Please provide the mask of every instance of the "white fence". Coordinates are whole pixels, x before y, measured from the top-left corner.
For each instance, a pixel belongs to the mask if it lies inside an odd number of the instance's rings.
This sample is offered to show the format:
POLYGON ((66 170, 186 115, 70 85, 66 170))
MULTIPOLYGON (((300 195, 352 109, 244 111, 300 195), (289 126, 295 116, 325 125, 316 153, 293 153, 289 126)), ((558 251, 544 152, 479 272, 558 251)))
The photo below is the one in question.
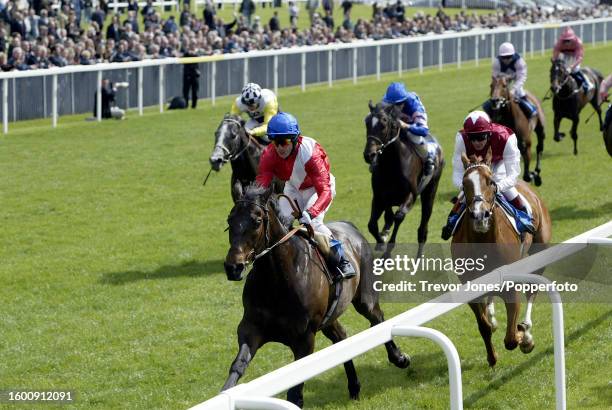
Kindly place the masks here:
MULTIPOLYGON (((445 294, 360 333, 263 376, 225 391, 213 398, 191 408, 191 410, 232 410, 236 408, 253 409, 296 409, 295 405, 280 399, 275 399, 271 397, 358 356, 389 341, 395 336, 417 336, 430 338, 442 346, 448 359, 451 402, 451 409, 463 409, 460 364, 457 352, 452 343, 441 332, 420 326, 486 293, 487 292, 466 291, 445 294)), ((501 283, 506 280, 530 283, 550 283, 546 278, 530 273, 576 253, 591 243, 612 245, 612 221, 609 222, 548 249, 509 265, 503 266, 482 277, 473 283, 501 283)), ((549 292, 553 314, 554 360, 555 366, 556 410, 566 410, 564 338, 563 313, 561 298, 557 292, 549 292)))
MULTIPOLYGON (((72 66, 42 70, 18 71, 0 73, 1 105, 3 132, 8 133, 9 116, 14 121, 30 118, 50 117, 52 126, 56 127, 60 115, 81 113, 92 103, 95 90, 100 100, 100 83, 103 76, 121 73, 121 81, 131 82, 130 75, 137 77, 136 87, 130 87, 124 106, 135 109, 142 116, 144 106, 158 104, 162 113, 167 96, 180 94, 182 87, 181 63, 198 63, 202 72, 199 96, 210 99, 214 105, 217 96, 236 94, 245 82, 254 81, 277 91, 279 87, 298 86, 305 91, 307 84, 327 83, 332 88, 334 81, 349 79, 356 83, 359 77, 374 75, 379 79, 382 73, 397 72, 400 77, 405 70, 423 71, 425 67, 437 66, 439 70, 450 64, 460 67, 467 61, 476 61, 477 66, 482 58, 494 58, 498 45, 505 41, 512 41, 520 53, 529 55, 544 54, 554 43, 564 26, 572 26, 587 44, 606 43, 612 36, 612 18, 605 18, 557 24, 543 24, 488 30, 479 29, 460 33, 436 34, 381 41, 365 40, 352 43, 297 47, 272 51, 260 51, 193 58, 173 58, 125 63, 107 63, 88 66, 72 66)), ((97 120, 101 120, 101 105, 98 100, 97 120)))

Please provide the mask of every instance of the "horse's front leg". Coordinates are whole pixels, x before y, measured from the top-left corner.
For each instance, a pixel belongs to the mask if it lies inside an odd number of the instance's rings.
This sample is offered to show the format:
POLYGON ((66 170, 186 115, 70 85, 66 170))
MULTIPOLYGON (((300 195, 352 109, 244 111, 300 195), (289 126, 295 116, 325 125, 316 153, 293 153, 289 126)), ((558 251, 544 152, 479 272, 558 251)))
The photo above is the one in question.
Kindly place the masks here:
POLYGON ((564 137, 565 135, 564 133, 560 133, 559 131, 561 120, 562 119, 560 115, 555 112, 554 115, 554 123, 553 121, 554 129, 554 140, 557 142, 561 141, 564 137))
POLYGON ((529 134, 526 138, 524 137, 521 138, 523 142, 521 143, 522 149, 521 154, 523 158, 524 162, 524 171, 523 180, 526 182, 531 182, 532 176, 530 172, 531 152, 531 142, 529 134))
POLYGON ((400 226, 405 218, 406 214, 407 214, 414 204, 416 196, 413 192, 410 192, 399 208, 396 212, 394 216, 394 225, 392 234, 387 246, 384 256, 385 258, 389 257, 394 247, 396 241, 396 237, 400 226))
POLYGON ((525 319, 520 323, 518 325, 517 329, 524 334, 520 343, 520 348, 523 353, 529 353, 533 350, 535 345, 533 337, 531 333, 532 325, 531 313, 532 313, 533 302, 537 294, 536 292, 527 294, 527 305, 525 315, 525 319))
POLYGON ((574 143, 574 152, 573 150, 574 155, 578 155, 577 144, 578 135, 577 134, 577 129, 579 122, 579 118, 577 115, 576 117, 572 119, 571 136, 574 143))
POLYGON ((487 360, 490 367, 494 367, 497 361, 497 356, 492 341, 492 337, 493 329, 486 316, 486 305, 482 302, 473 302, 469 304, 475 315, 480 333, 486 348, 487 354, 487 360))
POLYGON ((253 326, 248 326, 241 322, 238 328, 238 340, 239 350, 237 355, 230 368, 229 375, 224 385, 221 390, 223 391, 235 386, 240 378, 242 377, 246 369, 259 347, 263 344, 263 340, 260 335, 258 330, 253 326))
POLYGON ((368 229, 377 242, 377 250, 381 250, 382 246, 384 245, 384 241, 380 234, 378 227, 378 221, 384 210, 384 208, 377 200, 375 195, 372 200, 371 213, 370 218, 368 224, 368 229))
POLYGON ((389 236, 391 228, 393 224, 394 220, 394 214, 391 206, 390 206, 385 209, 384 214, 384 225, 383 230, 381 233, 381 238, 386 242, 389 236))
MULTIPOLYGON (((295 338, 290 346, 291 349, 294 355, 294 359, 298 360, 310 354, 314 351, 315 339, 315 332, 311 332, 295 338)), ((304 382, 289 389, 287 393, 287 400, 302 408, 304 403, 303 396, 303 392, 304 382)))
POLYGON ((507 350, 513 350, 518 346, 521 341, 521 336, 523 332, 518 331, 517 323, 520 309, 520 301, 518 292, 511 292, 503 295, 507 314, 507 321, 506 334, 504 340, 504 344, 507 350))
MULTIPOLYGON (((345 372, 347 376, 348 384, 349 396, 351 399, 358 400, 360 391, 361 388, 359 380, 357 376, 353 361, 350 360, 344 363, 345 372)), ((322 329, 322 331, 327 338, 335 344, 347 338, 346 332, 342 325, 337 320, 322 329)))

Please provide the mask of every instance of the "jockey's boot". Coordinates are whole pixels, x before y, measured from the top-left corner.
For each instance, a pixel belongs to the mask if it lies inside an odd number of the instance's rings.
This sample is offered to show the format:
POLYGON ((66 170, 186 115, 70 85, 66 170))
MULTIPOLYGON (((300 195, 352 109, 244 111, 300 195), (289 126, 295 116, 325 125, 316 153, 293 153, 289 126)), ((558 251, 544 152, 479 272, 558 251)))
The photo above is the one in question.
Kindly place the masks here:
POLYGON ((454 228, 465 206, 464 201, 460 200, 457 200, 454 205, 449 214, 447 220, 447 224, 442 228, 442 232, 441 237, 444 240, 448 240, 452 236, 454 228))
POLYGON ((345 258, 341 242, 335 239, 331 239, 326 235, 316 232, 314 234, 314 239, 319 249, 324 257, 332 275, 332 281, 337 282, 345 278, 355 277, 356 273, 350 262, 345 258))
POLYGON ((520 107, 527 118, 530 119, 537 114, 537 112, 536 108, 527 98, 527 96, 524 96, 520 98, 518 102, 520 107))
POLYGON ((419 144, 414 144, 418 155, 421 159, 423 163, 423 176, 426 177, 432 174, 435 168, 435 154, 434 150, 429 148, 428 143, 424 141, 419 144))
POLYGON ((588 93, 593 87, 593 86, 588 79, 581 70, 579 70, 574 73, 572 73, 574 77, 579 83, 583 88, 585 93, 588 93))
POLYGON ((344 279, 352 278, 356 275, 356 271, 348 259, 345 257, 341 242, 333 238, 330 242, 330 251, 328 257, 328 262, 334 276, 333 281, 338 282, 344 279))
POLYGON ((533 234, 535 234, 535 227, 533 224, 533 219, 531 214, 530 216, 528 209, 524 203, 520 195, 517 195, 512 201, 508 201, 518 210, 523 212, 516 215, 523 226, 526 232, 533 234))

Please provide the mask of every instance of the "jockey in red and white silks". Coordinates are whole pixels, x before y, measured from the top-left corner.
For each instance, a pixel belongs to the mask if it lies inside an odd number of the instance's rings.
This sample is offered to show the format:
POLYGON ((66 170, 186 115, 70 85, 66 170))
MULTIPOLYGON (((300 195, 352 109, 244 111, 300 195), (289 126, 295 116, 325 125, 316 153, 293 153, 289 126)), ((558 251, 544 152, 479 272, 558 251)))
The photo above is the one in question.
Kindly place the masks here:
MULTIPOLYGON (((350 262, 345 258, 341 242, 333 237, 333 233, 324 223, 324 217, 330 206, 335 195, 335 179, 330 170, 329 160, 325 151, 318 142, 311 138, 302 135, 296 119, 290 114, 282 112, 272 117, 267 127, 267 136, 273 143, 265 148, 261 156, 256 182, 265 187, 269 187, 274 177, 285 182, 284 194, 295 201, 302 211, 299 223, 311 225, 314 231, 324 237, 314 238, 318 241, 324 240, 329 246, 328 264, 333 268, 332 272, 335 276, 334 281, 355 276, 356 272, 350 262)), ((280 201, 280 211, 283 221, 293 221, 292 208, 286 201, 280 201)))

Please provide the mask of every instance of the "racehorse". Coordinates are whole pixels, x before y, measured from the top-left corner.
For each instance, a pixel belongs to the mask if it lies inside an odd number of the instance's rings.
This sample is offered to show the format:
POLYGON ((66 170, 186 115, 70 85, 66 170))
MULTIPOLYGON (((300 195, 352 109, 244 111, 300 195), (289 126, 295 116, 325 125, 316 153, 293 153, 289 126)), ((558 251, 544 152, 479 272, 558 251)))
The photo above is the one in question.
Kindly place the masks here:
POLYGON ((602 128, 601 110, 598 101, 599 88, 603 77, 597 70, 587 67, 581 69, 585 77, 589 79, 594 86, 590 93, 585 93, 583 88, 579 86, 567 67, 562 60, 553 60, 550 72, 551 90, 553 94, 554 130, 554 140, 558 142, 566 135, 559 132, 559 128, 562 118, 567 118, 572 121, 571 134, 574 144, 574 155, 578 155, 577 144, 577 129, 579 121, 579 113, 589 101, 597 113, 599 121, 600 129, 602 128))
MULTIPOLYGON (((606 128, 603 131, 604 142, 606 147, 606 149, 609 155, 612 156, 612 120, 608 120, 606 128)), ((612 112, 609 110, 612 110, 612 107, 609 107, 606 116, 606 118, 612 117, 612 112)))
MULTIPOLYGON (((516 187, 530 205, 536 230, 535 235, 525 234, 524 240, 518 235, 496 200, 496 186, 492 178, 491 163, 491 149, 489 148, 485 160, 473 156, 469 159, 463 154, 462 159, 465 169, 463 185, 467 208, 456 230, 451 246, 452 258, 482 257, 486 248, 487 270, 511 263, 523 257, 535 243, 545 247, 551 238, 551 221, 547 208, 528 184, 518 180, 516 187)), ((507 324, 504 342, 506 349, 512 350, 519 346, 524 353, 532 352, 535 344, 532 334, 531 309, 536 293, 528 293, 527 298, 527 306, 525 319, 517 325, 520 308, 519 292, 510 291, 496 294, 504 298, 507 314, 507 324)), ((484 341, 489 365, 493 367, 497 361, 497 356, 491 341, 492 334, 496 327, 493 305, 489 298, 489 303, 479 300, 468 303, 476 316, 480 333, 484 341)), ((459 276, 462 283, 477 278, 476 271, 459 276)))
POLYGON ((373 196, 370 217, 368 225, 369 231, 375 238, 379 249, 383 246, 393 225, 393 229, 386 252, 388 256, 396 239, 398 230, 406 215, 415 203, 417 196, 421 196, 422 213, 418 230, 419 256, 427 239, 429 220, 431 216, 438 186, 444 165, 443 154, 439 145, 436 154, 436 167, 430 178, 421 178, 423 165, 412 144, 401 136, 400 120, 402 114, 399 108, 394 105, 384 105, 379 103, 374 107, 370 100, 369 105, 370 112, 365 119, 367 141, 364 150, 364 160, 370 165, 373 196), (385 224, 382 233, 379 231, 378 220, 384 211, 385 224), (392 206, 399 206, 394 214, 392 206))
POLYGON ((234 202, 241 197, 245 188, 254 181, 256 176, 260 157, 262 152, 265 147, 254 137, 247 133, 244 127, 245 121, 239 116, 226 113, 215 133, 215 146, 209 160, 213 171, 218 172, 226 162, 230 162, 232 167, 231 186, 231 194, 234 202))
POLYGON ((541 186, 541 159, 544 146, 545 133, 544 129, 545 119, 543 110, 539 101, 536 97, 527 92, 528 99, 537 108, 537 114, 529 120, 512 95, 508 83, 508 76, 501 75, 493 78, 491 85, 491 112, 488 113, 493 122, 504 125, 512 129, 517 137, 518 146, 524 161, 524 166, 523 181, 530 182, 533 180, 536 186, 541 186), (531 152, 531 133, 535 130, 538 140, 536 148, 536 165, 534 171, 530 172, 531 152))
MULTIPOLYGON (((291 348, 296 360, 313 353, 316 333, 320 329, 334 344, 346 338, 346 333, 338 319, 351 302, 359 314, 367 318, 372 326, 384 321, 383 313, 378 304, 378 295, 373 288, 373 257, 368 242, 353 225, 347 222, 335 222, 328 225, 335 237, 345 243, 345 254, 357 271, 357 276, 339 282, 340 291, 337 297, 331 292, 325 264, 309 241, 299 235, 288 236, 286 222, 279 219, 278 199, 267 190, 252 184, 235 204, 228 217, 230 246, 224 265, 228 280, 241 280, 246 265, 254 260, 253 268, 247 277, 242 297, 244 312, 237 331, 239 351, 230 369, 229 376, 222 390, 234 387, 259 348, 267 342, 280 342, 291 348), (334 300, 338 301, 334 308, 330 308, 334 300)), ((351 359, 344 364, 350 397, 354 399, 358 398, 360 386, 353 363, 351 359)), ((408 357, 402 354, 392 340, 385 344, 389 360, 399 368, 406 368, 410 362, 408 357)), ((288 390, 287 399, 301 407, 303 403, 303 383, 288 390)))

